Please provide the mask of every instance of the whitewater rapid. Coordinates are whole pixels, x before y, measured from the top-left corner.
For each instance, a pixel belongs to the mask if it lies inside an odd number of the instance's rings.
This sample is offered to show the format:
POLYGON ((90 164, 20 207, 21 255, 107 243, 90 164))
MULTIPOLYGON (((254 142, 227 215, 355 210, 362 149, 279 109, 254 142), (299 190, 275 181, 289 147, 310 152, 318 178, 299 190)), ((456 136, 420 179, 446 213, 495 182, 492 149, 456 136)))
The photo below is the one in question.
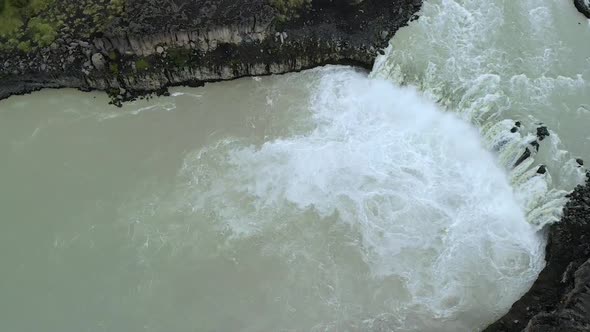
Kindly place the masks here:
POLYGON ((558 0, 540 2, 532 0, 522 1, 488 1, 484 4, 478 0, 425 0, 419 19, 397 33, 384 55, 378 57, 371 76, 416 86, 448 111, 456 114, 479 127, 487 147, 497 153, 503 166, 510 171, 528 149, 531 157, 511 172, 511 181, 528 215, 528 221, 541 227, 559 220, 566 193, 585 180, 585 170, 575 159, 590 157, 590 140, 584 135, 590 116, 588 100, 590 75, 590 44, 581 42, 590 36, 589 24, 571 5, 558 0), (537 128, 546 126, 552 135, 542 140, 537 137, 537 128), (548 172, 539 177, 536 171, 540 165, 547 165, 548 172))
POLYGON ((363 331, 378 323, 398 331, 448 331, 471 330, 491 322, 525 292, 543 266, 543 237, 527 220, 509 183, 507 174, 494 155, 484 147, 476 129, 453 114, 444 112, 412 87, 401 88, 381 79, 371 79, 351 69, 328 67, 314 72, 320 77, 305 117, 292 125, 300 131, 255 145, 237 138, 221 140, 195 152, 184 163, 182 174, 188 183, 181 195, 193 214, 226 235, 230 247, 238 247, 241 242, 262 239, 261 252, 292 263, 291 279, 305 278, 325 293, 326 319, 332 316, 333 322, 319 324, 312 329, 334 331, 351 327, 363 331), (315 252, 315 241, 327 241, 329 246, 353 246, 353 257, 358 259, 334 261, 335 251, 315 252), (332 243, 340 239, 318 239, 314 233, 324 228, 323 223, 345 232, 345 244, 332 243), (300 275, 298 270, 313 271, 315 267, 328 269, 328 276, 300 275), (346 281, 353 261, 359 276, 346 281), (361 290, 368 293, 356 299, 351 303, 350 293, 361 290), (362 304, 367 297, 381 300, 362 304), (336 319, 339 311, 346 319, 336 319), (361 322, 354 322, 353 317, 362 317, 361 322), (286 234, 277 238, 272 234, 286 234))

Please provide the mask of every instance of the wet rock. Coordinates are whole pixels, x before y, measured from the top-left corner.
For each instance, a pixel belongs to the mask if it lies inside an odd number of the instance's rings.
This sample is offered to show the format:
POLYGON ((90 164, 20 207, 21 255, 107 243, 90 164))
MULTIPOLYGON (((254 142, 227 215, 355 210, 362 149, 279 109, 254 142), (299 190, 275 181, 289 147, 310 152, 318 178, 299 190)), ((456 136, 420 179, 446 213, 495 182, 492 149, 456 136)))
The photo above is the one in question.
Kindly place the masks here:
POLYGON ((520 128, 521 126, 521 122, 520 121, 516 121, 515 124, 515 126, 520 128))
POLYGON ((515 167, 519 166, 519 165, 532 155, 532 154, 529 148, 526 148, 524 152, 521 156, 516 162, 514 166, 515 167))
POLYGON ((538 168, 537 173, 540 174, 545 174, 547 173, 547 169, 545 165, 542 165, 538 168))
POLYGON ((590 0, 574 0, 574 4, 578 10, 588 18, 590 19, 590 0))
POLYGON ((546 137, 550 136, 550 132, 548 130, 546 126, 542 126, 537 128, 537 136, 539 140, 539 141, 543 141, 546 137))
POLYGON ((576 159, 576 163, 580 166, 584 166, 584 162, 581 158, 577 158, 579 159, 576 159))
POLYGON ((518 131, 518 127, 514 127, 512 128, 511 128, 510 132, 512 133, 516 133, 518 131))
POLYGON ((538 152, 540 148, 540 145, 538 141, 534 141, 530 143, 536 150, 538 152))
POLYGON ((106 62, 104 56, 100 53, 96 53, 92 55, 91 60, 94 67, 99 71, 104 69, 105 68, 105 64, 106 62))

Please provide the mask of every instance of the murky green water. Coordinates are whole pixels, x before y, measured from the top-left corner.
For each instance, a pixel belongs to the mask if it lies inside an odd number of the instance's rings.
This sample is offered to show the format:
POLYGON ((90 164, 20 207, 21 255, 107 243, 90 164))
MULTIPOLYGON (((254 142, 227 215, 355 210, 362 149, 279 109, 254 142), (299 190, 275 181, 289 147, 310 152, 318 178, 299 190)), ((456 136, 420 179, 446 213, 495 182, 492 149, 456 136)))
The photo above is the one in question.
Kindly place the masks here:
POLYGON ((558 1, 491 2, 428 0, 420 19, 401 31, 371 76, 343 67, 330 67, 286 76, 241 79, 197 88, 174 88, 172 96, 126 104, 122 110, 109 106, 103 93, 85 93, 69 90, 48 90, 0 101, 0 331, 473 331, 484 327, 506 311, 530 285, 543 265, 544 240, 538 228, 558 217, 564 194, 581 178, 582 170, 573 160, 578 157, 590 159, 590 139, 585 128, 590 122, 590 47, 579 39, 590 34, 590 26, 573 8, 558 1), (541 144, 540 152, 516 170, 511 166, 530 142, 540 121, 547 125, 553 134, 541 144), (534 175, 540 163, 549 165, 550 176, 534 175), (395 86, 394 82, 418 86, 422 92, 395 86), (517 120, 524 124, 517 134, 509 132, 517 120))

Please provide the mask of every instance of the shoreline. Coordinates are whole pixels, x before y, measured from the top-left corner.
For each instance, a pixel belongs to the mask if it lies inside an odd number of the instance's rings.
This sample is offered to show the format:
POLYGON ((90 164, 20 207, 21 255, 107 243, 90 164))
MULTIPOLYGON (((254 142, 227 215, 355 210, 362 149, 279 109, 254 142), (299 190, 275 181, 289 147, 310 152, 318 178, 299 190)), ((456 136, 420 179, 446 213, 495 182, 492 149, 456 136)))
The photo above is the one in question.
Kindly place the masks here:
MULTIPOLYGON (((385 47, 395 32, 412 20, 422 4, 422 0, 364 0, 357 4, 334 4, 329 1, 316 1, 313 6, 290 13, 288 18, 270 5, 269 0, 234 1, 222 12, 215 8, 210 11, 202 11, 211 1, 184 1, 183 12, 170 13, 170 8, 164 9, 148 0, 129 0, 123 14, 109 23, 100 31, 93 31, 87 39, 83 31, 60 34, 50 45, 25 52, 15 49, 0 52, 0 99, 48 88, 76 88, 83 91, 99 90, 106 91, 115 105, 144 96, 166 94, 168 86, 201 86, 207 82, 215 82, 250 76, 260 76, 300 71, 328 64, 346 64, 370 69, 379 50, 385 47), (201 16, 176 22, 168 17, 194 11, 201 16)), ((54 0, 67 7, 70 0, 54 0)))

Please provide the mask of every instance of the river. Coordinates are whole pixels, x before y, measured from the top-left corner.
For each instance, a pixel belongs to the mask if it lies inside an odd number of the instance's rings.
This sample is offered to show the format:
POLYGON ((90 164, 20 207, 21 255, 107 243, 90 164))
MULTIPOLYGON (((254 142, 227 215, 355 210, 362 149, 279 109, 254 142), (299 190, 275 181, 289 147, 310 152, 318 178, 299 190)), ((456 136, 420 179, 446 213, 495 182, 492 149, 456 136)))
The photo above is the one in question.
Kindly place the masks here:
POLYGON ((344 66, 330 66, 282 76, 246 78, 194 88, 173 88, 170 96, 127 103, 120 109, 108 105, 104 93, 67 90, 45 90, 0 101, 0 263, 0 322, 4 331, 478 331, 501 316, 530 286, 544 266, 545 224, 558 221, 567 192, 584 179, 580 160, 590 161, 590 42, 590 23, 568 2, 560 0, 536 1, 426 0, 418 19, 398 32, 370 74, 344 66), (538 139, 539 128, 546 127, 550 136, 538 139), (520 158, 528 148, 530 158, 520 158))

